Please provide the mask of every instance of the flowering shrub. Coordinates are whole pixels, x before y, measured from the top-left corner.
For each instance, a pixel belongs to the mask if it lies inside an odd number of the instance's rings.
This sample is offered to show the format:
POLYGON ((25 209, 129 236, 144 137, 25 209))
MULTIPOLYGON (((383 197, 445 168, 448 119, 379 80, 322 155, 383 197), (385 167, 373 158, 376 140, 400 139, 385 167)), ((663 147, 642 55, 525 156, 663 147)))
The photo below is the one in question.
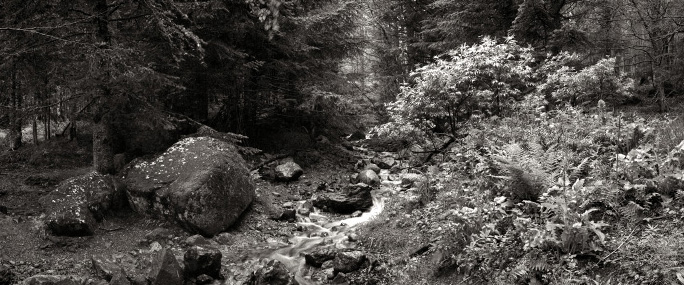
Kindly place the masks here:
POLYGON ((555 105, 562 102, 566 102, 572 105, 579 105, 591 102, 595 103, 601 100, 609 102, 615 105, 620 103, 629 95, 633 93, 633 81, 625 76, 619 75, 616 71, 615 59, 611 58, 603 59, 595 64, 577 71, 572 67, 560 63, 567 61, 577 56, 567 55, 560 57, 555 57, 548 61, 541 69, 547 74, 545 80, 538 86, 538 93, 549 103, 555 105))
POLYGON ((495 114, 508 107, 512 98, 520 95, 533 71, 529 66, 532 59, 532 50, 518 45, 513 39, 509 38, 502 43, 498 43, 493 39, 485 37, 479 45, 464 46, 436 59, 436 62, 420 68, 413 73, 415 84, 403 86, 396 101, 387 105, 387 109, 391 117, 391 122, 378 128, 382 135, 405 135, 411 133, 427 134, 435 130, 454 135, 467 120, 476 113, 495 114))

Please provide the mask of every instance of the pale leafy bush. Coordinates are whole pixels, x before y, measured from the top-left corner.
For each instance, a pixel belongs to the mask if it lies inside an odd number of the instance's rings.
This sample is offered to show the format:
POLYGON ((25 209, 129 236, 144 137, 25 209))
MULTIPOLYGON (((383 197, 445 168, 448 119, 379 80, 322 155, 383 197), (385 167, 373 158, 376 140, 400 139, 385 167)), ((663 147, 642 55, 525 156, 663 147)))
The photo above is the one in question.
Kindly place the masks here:
POLYGON ((481 43, 471 46, 463 46, 436 59, 436 62, 420 68, 413 73, 415 84, 403 86, 396 101, 387 105, 387 109, 391 117, 391 122, 378 128, 380 135, 405 135, 411 133, 430 134, 434 131, 455 135, 465 122, 476 114, 496 114, 507 108, 512 98, 520 95, 532 73, 529 65, 532 59, 531 49, 519 46, 511 37, 498 44, 494 39, 484 38, 481 43))
POLYGON ((632 80, 617 73, 614 58, 603 59, 593 65, 584 68, 578 71, 575 68, 561 64, 576 56, 565 55, 565 57, 560 57, 552 58, 541 70, 548 72, 546 79, 538 88, 538 92, 542 95, 547 102, 553 105, 563 102, 569 103, 573 106, 591 102, 595 103, 601 100, 614 104, 619 104, 633 92, 633 84, 632 80))

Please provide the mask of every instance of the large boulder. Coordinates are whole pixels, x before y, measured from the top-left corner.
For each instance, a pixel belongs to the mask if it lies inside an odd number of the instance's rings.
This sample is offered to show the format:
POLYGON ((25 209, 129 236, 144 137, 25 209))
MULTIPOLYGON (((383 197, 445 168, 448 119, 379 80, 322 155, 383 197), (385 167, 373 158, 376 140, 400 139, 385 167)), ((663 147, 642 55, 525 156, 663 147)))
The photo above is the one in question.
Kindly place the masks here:
POLYGON ((191 137, 179 141, 154 160, 135 163, 124 171, 123 180, 127 186, 127 194, 131 205, 136 212, 174 220, 185 229, 193 233, 199 233, 206 236, 212 236, 230 227, 255 198, 255 186, 249 176, 248 168, 234 145, 209 137, 191 137))
POLYGON ((45 224, 52 234, 63 236, 81 236, 92 235, 97 221, 101 220, 110 209, 121 206, 125 201, 121 188, 112 176, 92 172, 87 174, 69 179, 60 184, 55 190, 41 199, 41 203, 46 210, 47 216, 45 220, 45 224))
POLYGON ((350 214, 356 211, 363 211, 372 207, 373 201, 371 193, 372 187, 366 184, 360 183, 358 184, 351 184, 344 189, 344 193, 331 193, 317 194, 312 197, 313 205, 319 208, 330 211, 345 214, 350 214))

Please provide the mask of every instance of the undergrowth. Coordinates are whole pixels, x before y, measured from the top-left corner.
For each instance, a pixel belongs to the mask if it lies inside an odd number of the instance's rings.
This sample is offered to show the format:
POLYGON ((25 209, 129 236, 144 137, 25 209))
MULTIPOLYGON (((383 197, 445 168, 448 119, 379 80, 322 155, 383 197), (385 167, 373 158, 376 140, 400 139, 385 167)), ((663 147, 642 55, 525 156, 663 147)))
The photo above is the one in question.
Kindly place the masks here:
POLYGON ((388 206, 389 210, 362 232, 363 244, 369 251, 390 256, 389 266, 387 284, 677 284, 684 281, 684 261, 677 257, 684 253, 684 243, 679 243, 684 209, 684 127, 682 119, 652 118, 646 119, 636 115, 607 112, 587 112, 580 109, 568 108, 546 113, 522 108, 516 116, 503 118, 496 117, 473 120, 465 138, 438 157, 440 171, 428 181, 435 197, 420 207, 404 207, 401 201, 388 206), (417 254, 415 246, 430 248, 417 254))

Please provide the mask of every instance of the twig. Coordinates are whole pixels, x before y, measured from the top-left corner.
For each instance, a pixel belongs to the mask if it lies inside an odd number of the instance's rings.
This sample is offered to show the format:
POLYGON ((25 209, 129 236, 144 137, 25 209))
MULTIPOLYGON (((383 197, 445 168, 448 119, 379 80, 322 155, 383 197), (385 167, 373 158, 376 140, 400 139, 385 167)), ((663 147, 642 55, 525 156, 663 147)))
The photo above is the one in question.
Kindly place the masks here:
POLYGON ((620 249, 633 235, 638 228, 639 227, 635 227, 625 239, 617 248, 607 255, 599 260, 599 264, 600 263, 604 261, 609 257, 620 249))
POLYGON ((124 229, 124 227, 120 227, 109 229, 102 227, 98 227, 101 229, 108 232, 116 231, 124 229))
POLYGON ((662 215, 664 216, 660 216, 651 218, 644 218, 643 221, 645 222, 649 222, 657 220, 659 220, 672 217, 675 215, 662 215))

